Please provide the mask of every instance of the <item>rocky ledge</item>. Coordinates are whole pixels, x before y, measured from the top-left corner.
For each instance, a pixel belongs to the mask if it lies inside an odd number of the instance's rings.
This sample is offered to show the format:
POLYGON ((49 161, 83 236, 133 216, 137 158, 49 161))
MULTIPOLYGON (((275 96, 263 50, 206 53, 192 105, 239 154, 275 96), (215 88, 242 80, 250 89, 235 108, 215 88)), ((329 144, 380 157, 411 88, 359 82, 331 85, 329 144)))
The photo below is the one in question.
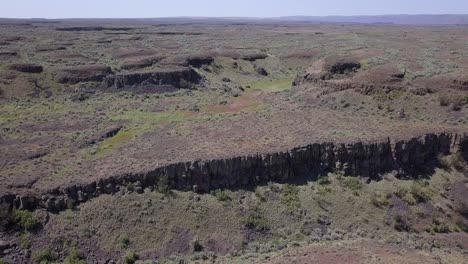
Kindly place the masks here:
POLYGON ((339 172, 346 176, 364 177, 367 181, 380 180, 383 174, 394 171, 403 179, 414 179, 431 175, 440 164, 439 159, 440 155, 446 155, 457 152, 466 160, 468 156, 468 133, 462 136, 457 134, 441 133, 443 134, 428 134, 423 137, 393 143, 389 140, 379 143, 366 143, 358 142, 349 144, 317 143, 293 149, 287 152, 254 155, 215 160, 183 162, 160 167, 148 172, 114 176, 86 184, 70 186, 52 190, 39 195, 25 195, 5 194, 0 197, 0 204, 11 209, 15 208, 32 210, 39 208, 43 208, 51 212, 58 212, 77 205, 102 194, 112 194, 124 189, 131 184, 137 192, 141 192, 145 189, 164 188, 184 191, 207 192, 211 190, 227 188, 234 189, 251 188, 259 184, 270 182, 289 183, 298 183, 316 180, 322 175, 332 172, 339 172))

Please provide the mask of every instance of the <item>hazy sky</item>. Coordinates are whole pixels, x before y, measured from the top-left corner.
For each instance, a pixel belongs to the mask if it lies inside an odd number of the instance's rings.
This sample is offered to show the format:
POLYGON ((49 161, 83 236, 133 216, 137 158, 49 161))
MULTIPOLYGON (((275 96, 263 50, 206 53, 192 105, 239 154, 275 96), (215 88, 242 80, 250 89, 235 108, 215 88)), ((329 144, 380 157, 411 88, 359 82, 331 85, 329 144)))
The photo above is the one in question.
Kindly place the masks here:
POLYGON ((468 14, 468 0, 0 0, 0 17, 36 18, 40 17, 49 18, 117 18, 191 16, 202 16, 219 17, 226 16, 249 17, 270 17, 300 15, 322 16, 331 15, 369 15, 392 14, 468 14))

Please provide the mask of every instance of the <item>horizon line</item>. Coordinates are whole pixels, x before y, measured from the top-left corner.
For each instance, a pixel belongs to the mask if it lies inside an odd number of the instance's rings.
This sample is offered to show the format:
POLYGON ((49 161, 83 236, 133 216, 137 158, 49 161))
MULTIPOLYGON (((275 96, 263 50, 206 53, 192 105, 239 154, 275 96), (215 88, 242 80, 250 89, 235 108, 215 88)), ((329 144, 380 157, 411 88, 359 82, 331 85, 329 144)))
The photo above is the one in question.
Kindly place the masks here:
POLYGON ((61 20, 84 19, 130 19, 128 20, 137 19, 257 19, 255 20, 264 19, 270 19, 293 18, 331 18, 338 17, 342 18, 363 17, 375 17, 398 16, 468 16, 468 13, 424 13, 414 14, 397 13, 393 14, 366 15, 298 15, 276 16, 264 16, 266 17, 258 16, 179 16, 157 17, 55 17, 51 18, 43 17, 0 17, 0 19, 5 19, 32 20, 36 19, 47 20, 61 20))

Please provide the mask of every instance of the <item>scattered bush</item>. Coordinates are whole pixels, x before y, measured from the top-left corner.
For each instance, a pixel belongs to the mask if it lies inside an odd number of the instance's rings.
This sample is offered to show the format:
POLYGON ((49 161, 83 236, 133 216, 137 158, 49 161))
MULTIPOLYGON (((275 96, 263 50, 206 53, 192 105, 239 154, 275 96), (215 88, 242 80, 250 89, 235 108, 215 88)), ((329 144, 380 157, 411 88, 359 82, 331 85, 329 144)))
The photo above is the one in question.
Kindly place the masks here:
POLYGON ((14 223, 18 225, 22 229, 25 231, 33 231, 37 229, 40 225, 40 224, 39 220, 35 218, 31 212, 22 210, 14 210, 12 214, 14 223))
POLYGON ((32 258, 35 263, 41 263, 39 264, 47 263, 51 263, 55 262, 58 258, 55 252, 48 248, 47 248, 40 251, 33 253, 32 258))
POLYGON ((225 191, 221 190, 214 190, 216 191, 212 191, 211 194, 216 197, 218 201, 223 202, 231 201, 231 199, 230 197, 225 191))
POLYGON ((269 230, 269 225, 267 220, 258 212, 252 212, 243 219, 243 225, 247 228, 252 229, 256 231, 265 231, 269 230))
POLYGON ((407 196, 403 197, 403 201, 408 205, 413 206, 411 205, 416 205, 417 203, 416 199, 411 195, 405 195, 407 196))
POLYGON ((460 206, 458 206, 457 210, 459 214, 463 216, 464 218, 468 219, 468 205, 465 203, 461 203, 460 206))
POLYGON ((273 193, 280 193, 281 191, 281 189, 277 184, 273 183, 270 182, 268 185, 270 189, 273 193))
POLYGON ((468 233, 468 224, 467 222, 462 220, 463 219, 459 219, 456 221, 456 225, 464 232, 468 233))
POLYGON ((260 189, 257 188, 255 191, 255 195, 259 200, 261 202, 266 202, 266 198, 262 192, 261 193, 260 189))
POLYGON ((433 224, 434 224, 432 229, 434 233, 449 233, 450 231, 450 229, 447 224, 443 222, 438 218, 433 218, 433 224))
POLYGON ((358 178, 354 177, 346 177, 342 182, 343 186, 351 190, 356 191, 361 190, 362 188, 362 183, 358 178))
POLYGON ((452 111, 461 111, 462 107, 463 106, 461 102, 455 101, 457 102, 453 102, 451 107, 452 111))
POLYGON ((30 233, 25 233, 21 235, 20 240, 20 244, 21 248, 25 249, 29 249, 31 246, 31 240, 30 242, 31 237, 30 233))
POLYGON ((322 176, 324 177, 320 177, 317 181, 318 184, 321 185, 327 185, 331 184, 331 182, 328 176, 322 176))
POLYGON ((411 227, 411 225, 409 220, 407 217, 400 215, 396 215, 394 218, 394 229, 400 232, 406 232, 410 231, 411 227))
POLYGON ((432 197, 431 191, 426 188, 422 183, 416 182, 411 186, 410 191, 410 192, 418 204, 419 203, 423 203, 428 201, 431 200, 431 195, 432 197))
POLYGON ((157 189, 160 193, 167 194, 170 192, 169 179, 170 178, 166 175, 162 175, 158 180, 157 189))
POLYGON ((195 252, 199 252, 203 251, 203 247, 199 240, 198 241, 197 239, 192 242, 193 251, 195 252))
POLYGON ((125 236, 121 238, 121 242, 122 246, 124 249, 128 248, 128 247, 130 244, 130 239, 126 236, 125 236))
POLYGON ((371 195, 370 202, 375 206, 381 208, 389 205, 390 204, 389 197, 390 199, 390 194, 386 194, 382 192, 375 192, 371 195))
POLYGON ((302 206, 301 205, 299 197, 299 187, 287 184, 283 186, 283 193, 282 200, 283 202, 287 207, 289 211, 293 211, 300 208, 302 206))
POLYGON ((124 263, 127 264, 134 264, 138 259, 139 261, 139 256, 134 252, 128 252, 124 259, 124 263))
POLYGON ((447 95, 443 94, 439 96, 439 102, 441 106, 448 106, 450 103, 450 99, 447 95))
POLYGON ((439 156, 439 161, 443 168, 448 169, 454 168, 455 169, 459 171, 463 170, 464 166, 465 166, 465 162, 463 158, 460 153, 457 153, 453 154, 445 156, 439 156))
POLYGON ((401 187, 394 191, 394 194, 398 197, 402 199, 408 194, 408 189, 401 187))
POLYGON ((86 264, 82 253, 77 249, 73 249, 70 254, 66 257, 63 263, 64 264, 86 264))

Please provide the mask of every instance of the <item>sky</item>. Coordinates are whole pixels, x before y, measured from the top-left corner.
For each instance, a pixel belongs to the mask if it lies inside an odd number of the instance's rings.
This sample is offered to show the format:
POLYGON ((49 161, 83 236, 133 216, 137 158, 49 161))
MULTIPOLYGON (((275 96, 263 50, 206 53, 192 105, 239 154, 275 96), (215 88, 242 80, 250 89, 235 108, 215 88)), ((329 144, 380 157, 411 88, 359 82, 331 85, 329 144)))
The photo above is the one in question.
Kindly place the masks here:
POLYGON ((0 0, 0 17, 17 18, 143 18, 188 16, 207 17, 272 17, 305 15, 303 16, 358 15, 409 14, 468 14, 468 0, 0 0))

